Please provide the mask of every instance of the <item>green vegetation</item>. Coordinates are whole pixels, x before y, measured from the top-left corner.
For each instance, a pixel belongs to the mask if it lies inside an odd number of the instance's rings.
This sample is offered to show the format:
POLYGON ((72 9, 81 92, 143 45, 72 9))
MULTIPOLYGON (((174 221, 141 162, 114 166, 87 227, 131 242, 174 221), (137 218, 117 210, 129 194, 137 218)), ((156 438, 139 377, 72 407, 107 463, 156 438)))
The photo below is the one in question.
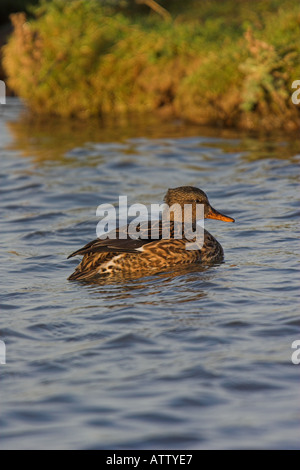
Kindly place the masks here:
POLYGON ((0 25, 9 21, 9 15, 12 13, 20 11, 26 11, 28 6, 34 4, 38 3, 38 0, 1 0, 0 3, 0 25))
POLYGON ((201 124, 233 126, 249 129, 274 129, 297 130, 300 125, 300 107, 291 103, 292 82, 300 78, 300 5, 298 0, 269 0, 257 1, 215 0, 160 2, 171 13, 171 19, 150 10, 144 5, 133 6, 133 2, 101 2, 94 0, 55 1, 42 3, 33 10, 34 18, 28 21, 24 13, 12 15, 14 32, 4 50, 4 65, 9 78, 8 85, 24 99, 35 113, 84 118, 109 113, 119 113, 159 111, 167 116, 175 116, 201 124))

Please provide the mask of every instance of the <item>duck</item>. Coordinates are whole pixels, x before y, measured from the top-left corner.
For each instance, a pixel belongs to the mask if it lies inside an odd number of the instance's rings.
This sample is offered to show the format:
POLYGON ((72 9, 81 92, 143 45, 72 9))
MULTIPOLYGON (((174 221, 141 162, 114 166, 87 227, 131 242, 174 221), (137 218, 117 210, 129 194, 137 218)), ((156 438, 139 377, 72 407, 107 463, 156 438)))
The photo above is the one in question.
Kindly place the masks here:
POLYGON ((140 222, 137 226, 138 237, 132 238, 129 234, 129 225, 115 229, 114 238, 107 237, 106 239, 98 238, 88 243, 78 250, 69 255, 68 259, 78 255, 84 256, 73 273, 69 276, 68 280, 87 281, 101 277, 121 274, 126 276, 132 274, 141 276, 154 271, 161 271, 174 266, 198 263, 202 265, 209 265, 223 262, 224 254, 222 246, 204 227, 201 232, 202 236, 201 240, 196 238, 198 217, 197 207, 202 206, 202 219, 214 219, 229 222, 236 222, 233 218, 220 213, 212 207, 205 192, 194 186, 182 186, 175 188, 169 188, 164 198, 165 206, 168 210, 168 217, 164 217, 165 211, 161 220, 140 222), (192 248, 187 247, 192 243, 192 248), (164 231, 167 225, 168 231, 164 231), (155 233, 153 237, 153 228, 155 233))

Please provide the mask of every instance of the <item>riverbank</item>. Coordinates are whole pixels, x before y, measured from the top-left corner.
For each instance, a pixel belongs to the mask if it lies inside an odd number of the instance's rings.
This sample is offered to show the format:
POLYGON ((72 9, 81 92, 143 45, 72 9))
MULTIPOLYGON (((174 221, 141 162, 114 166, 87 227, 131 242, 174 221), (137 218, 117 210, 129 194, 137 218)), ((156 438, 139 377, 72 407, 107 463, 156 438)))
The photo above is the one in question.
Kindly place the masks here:
POLYGON ((99 2, 78 0, 67 2, 57 0, 34 9, 34 18, 28 20, 24 12, 12 16, 14 31, 4 50, 3 64, 8 77, 8 84, 16 94, 26 101, 33 113, 83 119, 108 113, 118 115, 133 112, 156 112, 168 117, 174 117, 200 124, 268 131, 276 130, 295 131, 300 128, 300 106, 292 103, 292 83, 300 77, 300 50, 299 37, 300 9, 299 2, 293 0, 245 2, 228 0, 220 3, 215 0, 203 2, 190 2, 180 11, 177 1, 175 12, 170 11, 171 19, 152 13, 147 15, 131 11, 127 8, 122 11, 100 6, 99 2))
MULTIPOLYGON (((13 30, 12 25, 9 23, 5 23, 0 26, 0 80, 4 80, 7 84, 7 77, 5 72, 3 68, 3 62, 2 64, 3 56, 3 47, 7 42, 9 37, 13 30)), ((7 86, 6 93, 9 97, 12 93, 12 92, 7 86)))

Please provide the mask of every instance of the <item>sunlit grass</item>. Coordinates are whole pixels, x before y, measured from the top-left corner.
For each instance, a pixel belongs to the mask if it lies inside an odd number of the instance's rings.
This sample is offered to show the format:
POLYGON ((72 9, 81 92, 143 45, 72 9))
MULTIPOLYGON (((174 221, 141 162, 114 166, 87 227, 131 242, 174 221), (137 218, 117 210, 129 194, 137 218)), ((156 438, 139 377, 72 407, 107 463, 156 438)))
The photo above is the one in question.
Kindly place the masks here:
POLYGON ((56 0, 34 9, 34 18, 28 21, 23 13, 13 15, 14 32, 4 52, 4 65, 8 75, 10 87, 26 101, 35 113, 85 118, 106 113, 127 113, 133 111, 159 111, 202 124, 216 124, 268 130, 276 128, 294 130, 300 126, 300 107, 293 104, 291 98, 293 81, 300 78, 300 4, 296 0, 237 2, 232 0, 220 1, 187 2, 185 7, 177 2, 171 12, 174 20, 168 21, 153 13, 145 15, 131 10, 128 6, 116 11, 93 0, 75 0, 68 2, 56 0))

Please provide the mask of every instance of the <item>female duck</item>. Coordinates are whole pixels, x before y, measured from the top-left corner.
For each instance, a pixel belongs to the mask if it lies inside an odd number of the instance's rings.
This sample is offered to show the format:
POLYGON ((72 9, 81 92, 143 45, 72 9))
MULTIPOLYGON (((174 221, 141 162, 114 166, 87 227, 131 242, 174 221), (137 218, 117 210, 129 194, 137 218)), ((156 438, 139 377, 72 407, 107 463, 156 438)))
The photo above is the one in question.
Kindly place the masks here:
POLYGON ((153 221, 147 221, 139 224, 138 229, 140 235, 137 239, 130 238, 128 232, 129 226, 125 227, 126 238, 124 240, 124 227, 117 229, 114 239, 96 239, 70 255, 69 258, 78 255, 83 255, 83 259, 68 280, 88 280, 106 274, 144 274, 153 270, 158 271, 175 265, 196 263, 208 264, 223 261, 223 249, 217 240, 208 232, 204 229, 201 243, 195 239, 195 233, 197 218, 197 205, 203 205, 204 213, 202 217, 230 222, 234 222, 233 218, 224 215, 215 210, 210 204, 206 195, 202 190, 189 186, 184 186, 168 190, 164 199, 165 203, 170 207, 168 225, 168 238, 165 237, 165 223, 164 214, 161 221, 156 221, 155 239, 153 235, 153 221), (186 234, 186 222, 190 222, 194 238, 186 234), (190 242, 196 242, 193 249, 187 247, 190 242))

